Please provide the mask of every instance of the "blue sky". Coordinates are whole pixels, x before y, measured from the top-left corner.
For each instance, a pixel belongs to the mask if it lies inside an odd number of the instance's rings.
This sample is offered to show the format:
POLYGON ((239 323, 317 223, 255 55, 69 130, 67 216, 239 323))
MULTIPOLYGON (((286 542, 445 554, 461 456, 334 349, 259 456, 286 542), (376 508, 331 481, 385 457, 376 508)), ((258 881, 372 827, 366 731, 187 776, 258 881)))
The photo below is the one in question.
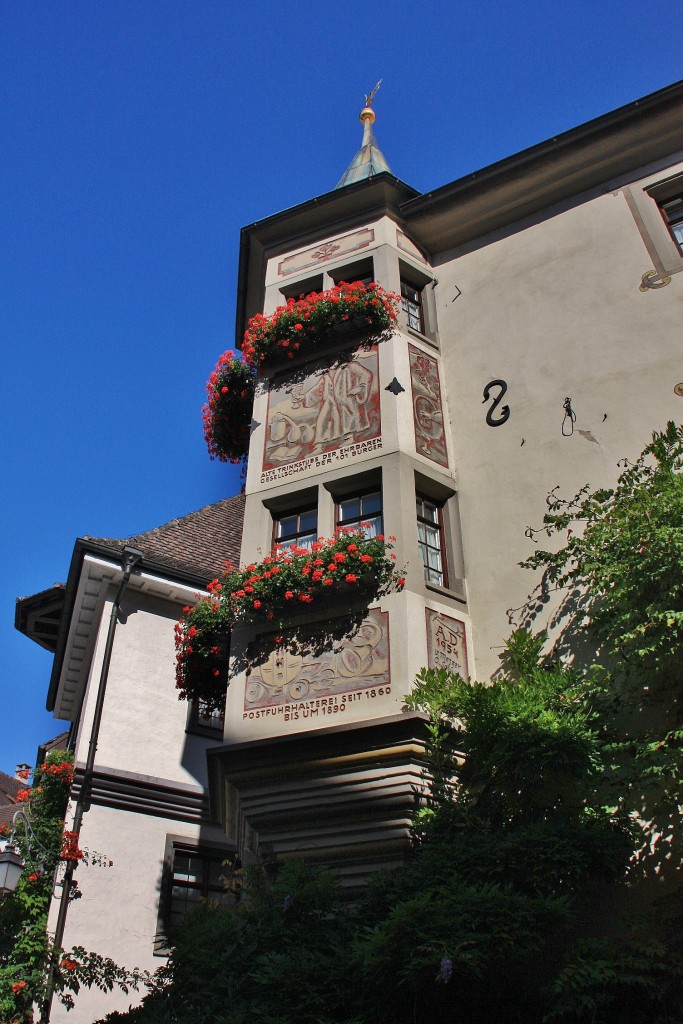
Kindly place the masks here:
POLYGON ((52 657, 13 629, 14 600, 65 579, 76 536, 131 536, 237 491, 235 471, 210 461, 203 444, 200 415, 206 380, 219 354, 233 345, 239 228, 333 188, 360 144, 359 112, 364 94, 384 78, 375 103, 377 140, 394 173, 421 192, 429 190, 681 79, 682 8, 676 3, 654 13, 633 0, 542 2, 538 0, 456 0, 280 4, 265 0, 233 5, 217 0, 3 0, 0 51, 4 98, 0 116, 0 322, 4 483, 0 513, 5 547, 0 584, 0 768, 12 772, 16 761, 33 762, 37 744, 61 730, 43 708, 52 657))

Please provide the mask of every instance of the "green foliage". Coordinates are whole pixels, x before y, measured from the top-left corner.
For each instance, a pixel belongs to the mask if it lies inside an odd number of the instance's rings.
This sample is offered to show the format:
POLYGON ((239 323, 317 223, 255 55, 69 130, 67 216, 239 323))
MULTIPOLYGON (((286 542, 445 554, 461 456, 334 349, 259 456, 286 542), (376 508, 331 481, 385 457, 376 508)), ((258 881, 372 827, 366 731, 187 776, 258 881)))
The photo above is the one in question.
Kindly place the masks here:
POLYGON ((126 991, 143 980, 143 976, 118 967, 113 961, 77 947, 68 953, 53 946, 47 932, 47 917, 54 878, 64 850, 64 820, 73 774, 73 756, 65 751, 51 751, 34 773, 33 788, 27 791, 26 829, 20 824, 12 839, 26 863, 15 892, 0 899, 0 1021, 11 1023, 32 1020, 32 1006, 44 997, 48 963, 54 963, 55 988, 62 1003, 69 1008, 81 986, 96 986, 108 992, 116 986, 126 991))
POLYGON ((567 539, 560 551, 539 550, 524 563, 527 567, 544 569, 548 579, 560 587, 581 588, 586 596, 575 626, 589 626, 626 674, 639 676, 673 672, 680 682, 680 657, 683 644, 683 428, 669 421, 664 432, 657 432, 634 463, 625 462, 615 488, 592 491, 585 487, 569 501, 553 494, 542 530, 547 536, 567 533, 567 539))
POLYGON ((431 782, 431 799, 415 812, 412 853, 402 871, 379 875, 364 896, 345 908, 338 891, 306 865, 286 864, 275 883, 258 873, 248 881, 245 899, 233 910, 205 906, 181 924, 168 973, 138 1011, 108 1018, 146 1024, 245 1024, 434 1024, 669 1024, 683 1019, 680 891, 681 843, 677 804, 681 797, 681 652, 683 633, 683 431, 670 424, 622 473, 614 490, 583 491, 568 503, 554 494, 543 531, 564 537, 561 551, 539 551, 528 561, 567 593, 565 639, 593 638, 597 645, 595 662, 584 671, 559 664, 556 650, 542 656, 548 638, 518 630, 509 640, 503 677, 486 686, 437 671, 422 671, 406 704, 427 713, 431 782))
POLYGON ((144 1000, 142 1008, 125 1015, 109 1014, 106 1021, 127 1020, 150 1024, 269 1024, 331 1024, 338 1021, 353 1024, 350 1005, 355 995, 348 954, 353 938, 355 915, 344 903, 329 875, 297 861, 284 864, 274 880, 257 868, 247 873, 242 898, 232 909, 207 902, 189 911, 175 937, 174 949, 156 989, 144 1000))

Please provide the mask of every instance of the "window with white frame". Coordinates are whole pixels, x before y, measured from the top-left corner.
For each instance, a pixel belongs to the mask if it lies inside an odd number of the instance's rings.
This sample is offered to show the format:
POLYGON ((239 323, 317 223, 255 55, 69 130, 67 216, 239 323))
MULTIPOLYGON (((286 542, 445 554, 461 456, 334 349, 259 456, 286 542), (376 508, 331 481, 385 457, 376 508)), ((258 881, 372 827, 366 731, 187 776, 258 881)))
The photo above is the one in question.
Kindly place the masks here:
POLYGON ((381 489, 377 487, 370 490, 366 490, 350 495, 341 496, 337 499, 336 510, 336 529, 362 529, 366 536, 370 538, 383 534, 382 498, 381 489))
POLYGON ((432 499, 418 493, 416 497, 416 506, 419 550, 424 569, 425 581, 445 587, 448 587, 448 579, 442 505, 432 499))

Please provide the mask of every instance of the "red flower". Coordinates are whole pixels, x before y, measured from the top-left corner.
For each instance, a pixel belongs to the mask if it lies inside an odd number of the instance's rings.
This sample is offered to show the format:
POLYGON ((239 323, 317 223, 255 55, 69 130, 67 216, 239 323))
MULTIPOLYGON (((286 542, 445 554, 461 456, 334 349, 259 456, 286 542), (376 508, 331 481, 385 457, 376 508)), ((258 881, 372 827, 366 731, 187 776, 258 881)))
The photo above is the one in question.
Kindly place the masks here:
POLYGON ((25 980, 21 980, 12 984, 12 991, 15 995, 21 992, 25 988, 27 984, 25 980))
POLYGON ((333 579, 329 577, 327 577, 323 579, 323 585, 328 586, 333 584, 333 579))
POLYGON ((333 557, 334 561, 339 563, 343 563, 346 559, 346 555, 341 552, 336 552, 333 557))
POLYGON ((367 554, 361 554, 359 560, 364 563, 371 563, 373 560, 372 556, 371 556, 367 554))
POLYGON ((261 601, 259 600, 254 600, 253 605, 253 607, 257 610, 261 608, 261 601))
POLYGON ((354 553, 359 550, 357 545, 352 543, 348 545, 347 550, 349 552, 350 552, 354 553))
POLYGON ((348 583, 353 583, 357 582, 357 576, 353 574, 347 574, 345 578, 345 582, 348 583))
POLYGON ((38 880, 40 876, 39 873, 35 872, 31 874, 30 874, 27 879, 28 882, 33 882, 38 880))

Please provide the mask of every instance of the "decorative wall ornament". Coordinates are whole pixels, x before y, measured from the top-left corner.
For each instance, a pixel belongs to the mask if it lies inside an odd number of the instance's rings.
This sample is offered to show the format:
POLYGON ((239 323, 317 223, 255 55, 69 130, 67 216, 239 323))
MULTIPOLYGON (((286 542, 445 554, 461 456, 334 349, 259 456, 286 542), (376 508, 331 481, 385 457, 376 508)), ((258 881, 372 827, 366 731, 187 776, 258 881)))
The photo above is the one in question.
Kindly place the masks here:
MULTIPOLYGON (((329 649, 315 654, 298 654, 287 649, 286 634, 281 645, 272 652, 266 661, 253 667, 246 683, 244 705, 245 712, 263 708, 281 708, 288 704, 317 701, 332 695, 342 695, 371 688, 376 689, 390 687, 389 632, 389 614, 379 609, 371 609, 358 626, 352 628, 347 636, 337 641, 330 640, 329 649)), ((326 701, 323 706, 333 708, 336 704, 326 701)), ((255 645, 251 656, 255 658, 258 652, 255 645)))
POLYGON ((495 397, 493 403, 486 413, 486 422, 489 426, 494 427, 500 426, 506 422, 510 415, 510 409, 508 405, 502 406, 499 417, 494 418, 494 413, 502 400, 508 388, 507 382, 502 379, 494 379, 485 386, 483 393, 483 404, 490 400, 490 393, 492 388, 499 387, 500 391, 497 397, 495 397))
POLYGON ((659 272, 655 270, 651 270, 642 274, 641 282, 639 289, 642 293, 652 289, 658 289, 667 286, 672 279, 668 276, 661 276, 659 272))
MULTIPOLYGON (((345 458, 357 454, 354 450, 358 445, 381 438, 381 427, 377 345, 361 348, 342 359, 321 361, 302 380, 299 374, 282 376, 274 379, 269 392, 263 464, 264 473, 286 466, 292 466, 336 452, 347 451, 345 458)), ((329 458, 330 464, 340 460, 329 458)))
POLYGON ((434 669, 444 669, 467 679, 469 675, 465 623, 461 620, 453 618, 431 609, 426 609, 427 644, 428 652, 428 667, 434 669))
POLYGON ((437 359, 410 344, 408 344, 409 353, 416 451, 442 466, 448 467, 448 461, 437 359))
POLYGON ((576 415, 572 407, 570 398, 566 397, 563 403, 564 415, 561 430, 563 436, 571 436, 574 431, 574 426, 576 419, 576 415))
POLYGON ((397 396, 401 393, 405 392, 405 389, 397 379, 395 375, 391 382, 386 386, 385 390, 390 392, 396 396, 397 396))
POLYGON ((363 228, 336 239, 309 248, 297 254, 285 257, 278 265, 278 276, 284 277, 317 266, 331 258, 349 254, 371 245, 375 238, 374 230, 369 228, 363 228))

